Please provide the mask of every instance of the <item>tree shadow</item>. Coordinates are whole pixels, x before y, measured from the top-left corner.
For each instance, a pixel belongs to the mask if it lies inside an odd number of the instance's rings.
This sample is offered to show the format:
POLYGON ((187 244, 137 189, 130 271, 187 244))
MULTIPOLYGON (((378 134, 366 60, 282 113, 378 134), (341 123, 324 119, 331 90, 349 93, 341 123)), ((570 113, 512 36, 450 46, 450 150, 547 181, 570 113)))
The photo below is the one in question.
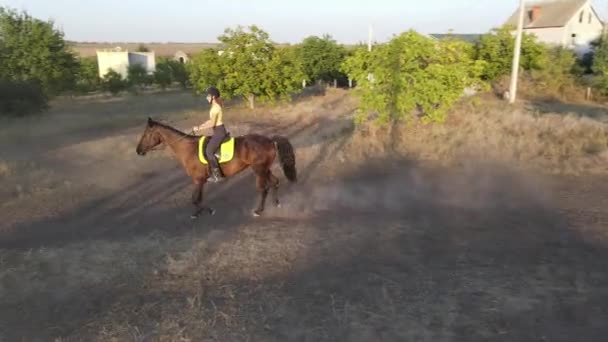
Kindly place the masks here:
POLYGON ((581 118, 590 118, 604 123, 608 123, 608 108, 605 106, 593 104, 571 103, 567 103, 559 101, 547 99, 548 100, 537 100, 531 101, 527 104, 533 112, 538 112, 543 115, 546 114, 550 114, 569 115, 581 118))
MULTIPOLYGON (((492 339, 511 341, 539 341, 602 340, 608 330, 604 322, 608 319, 606 287, 608 276, 604 261, 608 254, 606 246, 582 232, 584 227, 572 225, 546 197, 538 194, 539 188, 502 168, 445 175, 446 170, 426 170, 409 161, 391 171, 384 169, 357 171, 335 183, 318 184, 323 191, 310 190, 302 195, 310 205, 326 202, 305 227, 314 230, 316 237, 306 244, 306 254, 290 273, 274 276, 255 284, 228 283, 240 289, 237 299, 242 309, 255 308, 259 311, 242 312, 236 325, 244 325, 250 339, 285 341, 371 341, 423 340, 478 341, 492 339), (253 294, 251 288, 268 288, 253 294), (264 317, 264 325, 253 317, 264 317)), ((294 229, 292 235, 304 234, 294 229)), ((189 327, 194 335, 197 328, 189 327)))

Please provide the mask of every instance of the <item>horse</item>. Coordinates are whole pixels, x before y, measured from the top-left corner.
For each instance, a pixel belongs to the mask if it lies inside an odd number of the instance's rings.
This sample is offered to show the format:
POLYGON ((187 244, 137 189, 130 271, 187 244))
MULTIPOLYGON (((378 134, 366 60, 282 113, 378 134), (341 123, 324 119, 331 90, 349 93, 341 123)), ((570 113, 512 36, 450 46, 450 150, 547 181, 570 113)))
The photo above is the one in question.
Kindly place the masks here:
MULTIPOLYGON (((256 187, 259 197, 257 208, 252 212, 255 217, 260 216, 264 210, 267 196, 271 189, 272 199, 275 206, 280 207, 278 192, 280 183, 279 179, 273 175, 270 169, 277 158, 277 156, 284 174, 288 181, 292 183, 297 182, 296 160, 293 147, 289 140, 285 137, 278 135, 271 137, 258 134, 249 134, 234 137, 234 156, 230 161, 220 163, 220 169, 226 179, 239 173, 251 167, 256 177, 256 187)), ((136 153, 142 157, 163 143, 171 149, 194 184, 192 196, 192 203, 195 207, 195 211, 191 216, 192 220, 198 218, 201 213, 206 212, 213 216, 215 210, 207 206, 203 206, 203 192, 204 186, 210 174, 209 167, 199 160, 198 153, 200 136, 185 133, 175 128, 149 118, 147 124, 136 148, 136 153)))

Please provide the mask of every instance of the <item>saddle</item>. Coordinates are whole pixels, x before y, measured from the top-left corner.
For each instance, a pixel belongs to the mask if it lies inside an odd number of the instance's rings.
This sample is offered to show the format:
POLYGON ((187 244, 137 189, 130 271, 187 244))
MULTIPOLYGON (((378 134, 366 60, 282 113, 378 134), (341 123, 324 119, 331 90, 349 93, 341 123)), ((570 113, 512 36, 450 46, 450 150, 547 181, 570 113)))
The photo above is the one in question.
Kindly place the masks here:
MULTIPOLYGON (((220 158, 220 154, 221 146, 232 138, 229 131, 224 138, 221 142, 220 145, 216 151, 213 151, 215 156, 219 159, 220 158)), ((201 138, 203 139, 204 138, 203 144, 202 149, 203 147, 203 155, 205 154, 204 151, 206 151, 207 146, 210 140, 211 140, 211 136, 205 136, 201 138)))
MULTIPOLYGON (((234 156, 235 138, 230 135, 230 133, 227 133, 225 138, 222 140, 218 150, 214 151, 214 155, 215 155, 219 163, 224 163, 232 160, 234 156)), ((208 164, 205 153, 208 144, 211 138, 210 136, 202 136, 199 141, 199 158, 200 162, 204 164, 208 164)))

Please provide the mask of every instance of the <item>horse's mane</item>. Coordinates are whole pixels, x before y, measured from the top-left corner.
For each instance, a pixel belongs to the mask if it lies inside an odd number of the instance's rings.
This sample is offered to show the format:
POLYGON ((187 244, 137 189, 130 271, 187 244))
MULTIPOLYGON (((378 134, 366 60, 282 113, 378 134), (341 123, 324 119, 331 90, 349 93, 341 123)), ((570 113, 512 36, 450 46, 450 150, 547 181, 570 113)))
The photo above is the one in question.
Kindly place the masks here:
POLYGON ((163 128, 171 131, 183 137, 195 138, 199 138, 197 136, 186 133, 179 130, 167 124, 162 123, 157 121, 151 120, 150 122, 152 126, 155 126, 163 128))

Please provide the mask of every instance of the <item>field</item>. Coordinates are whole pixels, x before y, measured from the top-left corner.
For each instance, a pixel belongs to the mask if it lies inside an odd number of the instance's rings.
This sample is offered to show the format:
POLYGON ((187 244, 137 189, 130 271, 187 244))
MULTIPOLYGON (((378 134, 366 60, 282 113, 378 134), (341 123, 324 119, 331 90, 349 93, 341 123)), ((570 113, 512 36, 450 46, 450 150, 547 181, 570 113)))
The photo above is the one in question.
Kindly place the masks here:
MULTIPOLYGON (((150 51, 154 51, 157 57, 173 57, 177 51, 182 51, 190 55, 196 54, 201 50, 207 48, 213 48, 217 46, 217 44, 209 43, 143 43, 150 51)), ((120 46, 123 50, 136 51, 141 44, 141 43, 118 42, 98 43, 75 42, 70 44, 72 48, 79 56, 86 57, 91 57, 96 56, 96 50, 111 49, 120 46)))
POLYGON ((233 135, 254 132, 287 135, 296 148, 299 183, 288 184, 276 164, 273 173, 280 175, 282 208, 269 208, 260 219, 250 215, 256 199, 254 178, 249 170, 223 184, 207 186, 205 199, 218 213, 191 221, 190 180, 167 149, 140 158, 134 151, 148 115, 184 130, 204 120, 208 109, 201 99, 183 91, 108 99, 65 99, 55 102, 49 114, 0 124, 0 341, 574 341, 603 341, 608 331, 608 171, 608 128, 606 108, 581 104, 539 103, 529 101, 512 108, 484 94, 462 101, 444 126, 354 127, 351 120, 358 102, 348 91, 332 89, 300 96, 292 104, 248 110, 238 103, 228 103, 227 115, 233 135))

